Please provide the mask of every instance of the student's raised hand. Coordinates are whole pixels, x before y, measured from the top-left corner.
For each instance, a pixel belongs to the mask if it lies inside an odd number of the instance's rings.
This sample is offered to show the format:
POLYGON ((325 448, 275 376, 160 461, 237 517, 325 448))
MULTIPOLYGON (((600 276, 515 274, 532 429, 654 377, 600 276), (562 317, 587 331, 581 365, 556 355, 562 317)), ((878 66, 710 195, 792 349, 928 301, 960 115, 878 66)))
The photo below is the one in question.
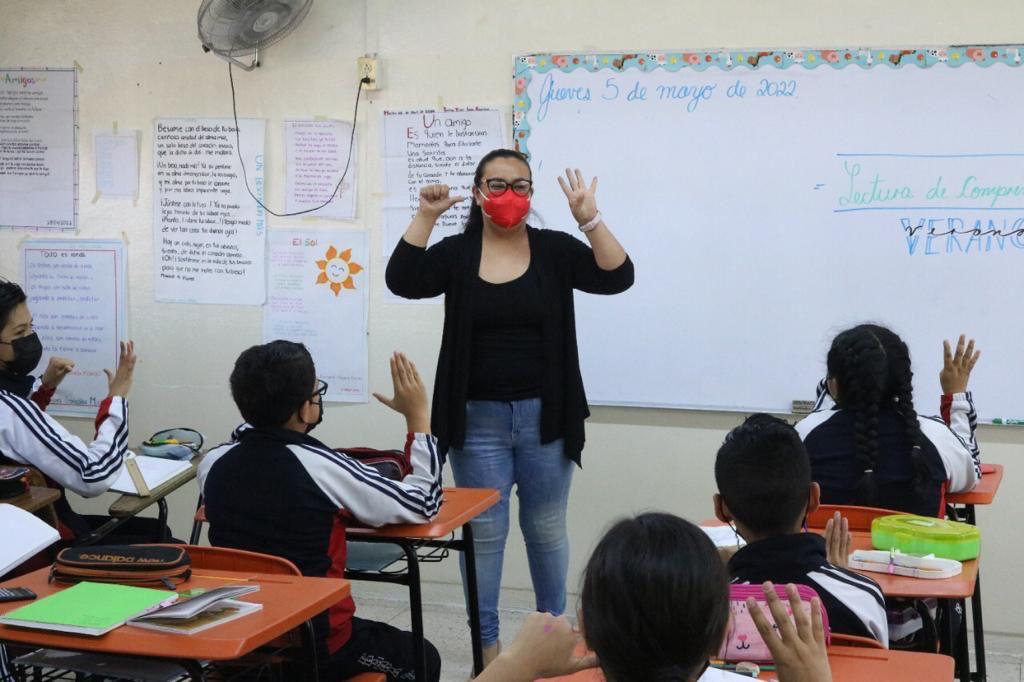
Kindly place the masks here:
POLYGON ((75 366, 75 362, 67 358, 54 356, 50 358, 46 369, 43 374, 42 379, 43 385, 52 388, 56 388, 68 374, 72 372, 75 366))
POLYGON ((583 639, 565 617, 536 612, 528 616, 513 643, 490 665, 476 678, 480 682, 531 682, 536 679, 568 675, 597 666, 597 660, 593 655, 577 656, 575 652, 583 639))
POLYGON ((787 612, 770 582, 765 582, 763 588, 776 628, 772 626, 762 609, 753 598, 748 598, 747 606, 756 627, 772 654, 780 682, 831 682, 832 678, 827 656, 820 600, 814 597, 811 602, 811 615, 805 613, 796 587, 789 583, 786 589, 792 611, 792 618, 787 612))
POLYGON ((842 568, 848 568, 850 549, 852 542, 852 535, 849 530, 849 521, 837 510, 827 522, 824 535, 827 551, 827 559, 829 563, 842 568))
POLYGON ((567 198, 570 210, 575 220, 581 225, 585 224, 594 218, 598 212, 596 201, 596 191, 598 180, 596 175, 588 187, 583 175, 579 169, 572 170, 567 168, 565 172, 565 178, 559 176, 558 181, 560 186, 567 198))
POLYGON ((390 365, 394 394, 390 399, 379 393, 373 393, 374 397, 385 405, 405 416, 408 424, 408 431, 415 433, 429 433, 428 401, 425 387, 415 365, 402 352, 395 352, 390 359, 390 365))
POLYGON ((132 386, 134 371, 137 359, 135 354, 133 341, 120 342, 120 356, 116 372, 104 369, 108 379, 109 389, 108 396, 115 396, 126 397, 132 386))
POLYGON ((419 212, 436 221, 436 219, 455 204, 465 200, 463 196, 450 196, 450 189, 448 185, 437 184, 435 185, 429 185, 421 188, 419 196, 419 212))
POLYGON ((950 394, 966 392, 970 375, 980 356, 980 351, 975 351, 975 339, 970 339, 965 348, 965 335, 961 334, 954 353, 948 340, 944 340, 943 344, 944 352, 944 364, 939 376, 941 388, 944 394, 950 394))

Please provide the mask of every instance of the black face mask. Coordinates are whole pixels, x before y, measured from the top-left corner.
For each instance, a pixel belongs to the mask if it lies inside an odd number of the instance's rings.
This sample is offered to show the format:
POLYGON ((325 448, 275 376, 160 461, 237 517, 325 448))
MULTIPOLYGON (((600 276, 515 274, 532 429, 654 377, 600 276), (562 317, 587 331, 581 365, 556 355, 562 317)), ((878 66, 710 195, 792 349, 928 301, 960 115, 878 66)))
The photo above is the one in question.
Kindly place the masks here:
POLYGON ((319 408, 319 412, 318 417, 316 421, 311 423, 306 423, 306 428, 305 433, 308 434, 323 422, 324 417, 324 413, 322 397, 319 402, 315 403, 319 408))
POLYGON ((30 335, 7 342, 1 342, 11 346, 14 353, 14 359, 5 363, 5 369, 11 374, 17 376, 24 376, 29 374, 40 362, 43 350, 41 342, 37 334, 34 332, 30 335))

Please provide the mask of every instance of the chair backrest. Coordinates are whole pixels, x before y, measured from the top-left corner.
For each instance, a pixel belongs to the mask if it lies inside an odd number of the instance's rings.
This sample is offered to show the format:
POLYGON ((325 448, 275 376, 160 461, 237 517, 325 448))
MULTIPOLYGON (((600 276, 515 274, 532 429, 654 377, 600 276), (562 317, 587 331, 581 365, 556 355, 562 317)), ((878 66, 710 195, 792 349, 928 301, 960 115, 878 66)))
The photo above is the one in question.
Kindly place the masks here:
POLYGON ((887 649, 881 642, 869 637, 850 635, 832 632, 831 637, 831 646, 846 646, 876 649, 887 649))
POLYGON ((847 505, 836 505, 822 504, 816 511, 809 515, 807 520, 808 526, 815 528, 824 528, 837 510, 842 516, 848 520, 850 531, 870 531, 872 521, 878 517, 905 513, 897 511, 879 508, 847 505))
POLYGON ((230 548, 193 545, 176 545, 186 549, 191 559, 193 569, 214 569, 236 571, 249 571, 272 574, 295 575, 301 575, 300 570, 290 561, 281 557, 230 548))

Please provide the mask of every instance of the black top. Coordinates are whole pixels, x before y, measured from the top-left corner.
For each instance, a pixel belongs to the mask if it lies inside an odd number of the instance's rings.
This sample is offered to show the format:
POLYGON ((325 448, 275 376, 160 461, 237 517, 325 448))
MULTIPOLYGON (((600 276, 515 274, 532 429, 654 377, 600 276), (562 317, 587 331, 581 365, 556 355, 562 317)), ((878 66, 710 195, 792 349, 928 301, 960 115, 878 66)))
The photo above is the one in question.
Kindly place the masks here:
POLYGON ((473 322, 468 398, 472 400, 512 401, 540 397, 543 380, 543 341, 541 333, 544 309, 540 296, 539 284, 532 263, 523 275, 511 281, 497 284, 488 282, 478 277, 475 283, 472 314, 473 322))
POLYGON ((929 475, 920 487, 915 485, 915 471, 902 420, 893 408, 879 410, 878 421, 878 457, 872 473, 866 474, 856 455, 855 414, 850 410, 834 409, 828 418, 803 437, 810 461, 812 477, 821 486, 821 502, 829 504, 871 506, 929 516, 942 515, 943 486, 946 480, 945 468, 934 443, 926 437, 921 441, 921 455, 929 475))
POLYGON ((727 564, 733 583, 760 584, 768 580, 779 586, 789 583, 805 585, 815 590, 820 598, 828 615, 830 631, 838 633, 870 637, 888 644, 887 620, 883 593, 876 582, 851 570, 836 566, 828 562, 824 538, 814 533, 798 533, 767 538, 748 544, 737 551, 727 564))
MULTIPOLYGON (((584 441, 584 421, 589 412, 579 367, 575 325, 573 289, 598 294, 618 294, 633 285, 634 266, 629 258, 615 270, 606 271, 597 266, 592 249, 571 234, 527 227, 531 256, 531 266, 536 272, 540 301, 544 303, 541 330, 543 360, 541 438, 544 444, 564 437, 566 456, 579 464, 584 441)), ((442 453, 452 446, 461 448, 465 437, 465 403, 468 397, 474 322, 473 315, 482 244, 482 232, 476 231, 449 237, 428 249, 414 246, 402 239, 396 246, 386 269, 386 284, 394 294, 407 298, 427 298, 445 294, 445 317, 435 383, 432 410, 432 431, 437 436, 442 453)))

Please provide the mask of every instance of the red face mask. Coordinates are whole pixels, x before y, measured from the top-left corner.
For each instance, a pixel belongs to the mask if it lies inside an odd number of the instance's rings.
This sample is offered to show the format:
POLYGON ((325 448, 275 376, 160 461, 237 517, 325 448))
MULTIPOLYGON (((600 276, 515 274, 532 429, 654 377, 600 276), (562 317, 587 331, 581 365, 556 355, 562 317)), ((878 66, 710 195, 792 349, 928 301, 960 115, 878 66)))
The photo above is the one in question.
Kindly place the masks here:
POLYGON ((498 226, 505 229, 512 229, 519 225, 526 217, 530 210, 530 197, 517 194, 510 188, 500 195, 494 196, 484 195, 484 201, 482 207, 483 212, 498 226))

